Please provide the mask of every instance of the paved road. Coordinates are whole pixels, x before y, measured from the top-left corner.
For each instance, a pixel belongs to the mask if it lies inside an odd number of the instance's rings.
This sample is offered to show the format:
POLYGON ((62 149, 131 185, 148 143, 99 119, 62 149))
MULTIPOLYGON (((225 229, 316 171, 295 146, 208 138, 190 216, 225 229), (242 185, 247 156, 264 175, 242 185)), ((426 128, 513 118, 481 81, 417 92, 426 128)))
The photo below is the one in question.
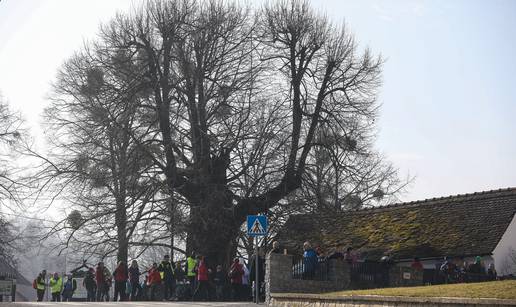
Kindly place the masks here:
MULTIPOLYGON (((79 307, 87 306, 100 307, 146 307, 150 306, 173 307, 204 307, 208 306, 219 307, 225 306, 244 307, 255 307, 259 305, 247 302, 153 302, 143 301, 141 302, 69 302, 63 303, 41 302, 27 302, 5 303, 0 303, 0 307, 51 307, 56 306, 79 307)), ((263 302, 260 306, 264 306, 263 302)))

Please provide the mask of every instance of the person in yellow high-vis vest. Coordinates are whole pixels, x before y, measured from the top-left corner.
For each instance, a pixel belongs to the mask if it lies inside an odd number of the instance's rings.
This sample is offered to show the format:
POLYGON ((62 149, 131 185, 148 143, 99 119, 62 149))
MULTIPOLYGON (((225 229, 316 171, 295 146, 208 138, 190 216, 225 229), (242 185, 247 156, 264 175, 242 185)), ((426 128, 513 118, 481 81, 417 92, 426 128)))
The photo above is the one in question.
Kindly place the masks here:
POLYGON ((197 265, 197 261, 195 258, 195 253, 191 252, 193 253, 188 257, 187 258, 187 264, 186 262, 187 268, 187 277, 189 281, 191 292, 193 295, 195 288, 196 274, 195 270, 197 265))
POLYGON ((57 272, 55 272, 49 281, 49 285, 51 290, 52 297, 52 301, 55 302, 61 302, 61 293, 63 289, 63 281, 62 279, 57 272))
POLYGON ((46 274, 46 270, 43 270, 34 281, 33 283, 33 287, 36 289, 37 293, 37 301, 39 302, 43 301, 45 290, 46 285, 45 282, 46 274))
POLYGON ((174 263, 170 261, 170 255, 164 255, 163 261, 159 264, 158 269, 163 284, 163 288, 164 292, 163 299, 167 300, 171 299, 174 295, 175 291, 175 286, 174 269, 175 271, 174 263))

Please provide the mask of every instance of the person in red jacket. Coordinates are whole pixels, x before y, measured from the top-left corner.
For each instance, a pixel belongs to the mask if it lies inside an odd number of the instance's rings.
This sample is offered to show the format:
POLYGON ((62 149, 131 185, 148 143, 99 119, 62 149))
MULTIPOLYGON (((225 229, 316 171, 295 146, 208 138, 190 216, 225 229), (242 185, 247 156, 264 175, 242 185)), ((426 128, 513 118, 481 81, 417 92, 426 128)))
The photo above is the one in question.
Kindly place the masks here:
POLYGON ((111 275, 107 267, 105 267, 103 262, 99 262, 96 269, 95 275, 96 279, 97 287, 96 301, 100 302, 101 301, 109 301, 109 290, 111 283, 111 275))
POLYGON ((160 273, 158 269, 157 263, 153 263, 152 267, 149 271, 148 277, 148 281, 147 282, 150 288, 150 300, 152 301, 156 300, 156 295, 159 290, 159 288, 161 284, 161 277, 160 273))
POLYGON ((197 286, 195 291, 192 297, 192 301, 198 298, 198 294, 201 294, 201 298, 204 300, 209 300, 209 275, 210 271, 207 266, 206 264, 205 257, 201 255, 200 260, 200 261, 197 268, 197 286))
POLYGON ((114 270, 113 275, 115 282, 114 293, 114 297, 113 301, 117 301, 119 296, 120 297, 120 301, 125 301, 126 299, 126 286, 128 278, 128 269, 124 261, 119 261, 118 264, 117 268, 114 270))
POLYGON ((232 298, 234 301, 239 300, 242 296, 242 277, 244 274, 244 270, 242 264, 239 263, 239 259, 235 258, 232 265, 231 266, 228 274, 231 281, 232 294, 232 298))

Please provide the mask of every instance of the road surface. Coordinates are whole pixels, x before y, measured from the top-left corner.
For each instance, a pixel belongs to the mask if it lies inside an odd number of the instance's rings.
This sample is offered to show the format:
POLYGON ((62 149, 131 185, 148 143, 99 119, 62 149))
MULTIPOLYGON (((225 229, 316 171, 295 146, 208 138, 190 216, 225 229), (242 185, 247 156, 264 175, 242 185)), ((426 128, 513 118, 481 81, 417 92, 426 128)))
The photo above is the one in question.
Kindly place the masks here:
MULTIPOLYGON (((51 307, 55 306, 78 307, 88 306, 97 307, 150 307, 154 306, 165 307, 208 307, 206 306, 215 307, 229 306, 238 307, 255 307, 259 305, 248 302, 158 302, 142 301, 140 302, 68 302, 64 303, 42 302, 27 302, 5 303, 0 303, 0 307, 51 307)), ((265 306, 262 302, 261 306, 265 306)))

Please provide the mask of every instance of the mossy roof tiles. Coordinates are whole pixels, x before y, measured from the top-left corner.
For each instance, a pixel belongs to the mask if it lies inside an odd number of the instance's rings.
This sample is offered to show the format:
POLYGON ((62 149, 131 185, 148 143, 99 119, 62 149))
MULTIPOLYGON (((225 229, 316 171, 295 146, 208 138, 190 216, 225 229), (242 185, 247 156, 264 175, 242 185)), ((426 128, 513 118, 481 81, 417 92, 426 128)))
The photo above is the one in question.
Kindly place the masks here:
POLYGON ((516 211, 516 188, 503 189, 437 198, 354 211, 326 212, 291 216, 285 225, 277 235, 277 239, 291 251, 300 252, 303 241, 311 241, 314 246, 320 246, 327 251, 336 247, 352 246, 360 251, 362 257, 374 260, 379 258, 388 251, 394 259, 409 259, 415 257, 425 258, 449 256, 463 256, 488 255, 492 253, 511 221, 516 211))

